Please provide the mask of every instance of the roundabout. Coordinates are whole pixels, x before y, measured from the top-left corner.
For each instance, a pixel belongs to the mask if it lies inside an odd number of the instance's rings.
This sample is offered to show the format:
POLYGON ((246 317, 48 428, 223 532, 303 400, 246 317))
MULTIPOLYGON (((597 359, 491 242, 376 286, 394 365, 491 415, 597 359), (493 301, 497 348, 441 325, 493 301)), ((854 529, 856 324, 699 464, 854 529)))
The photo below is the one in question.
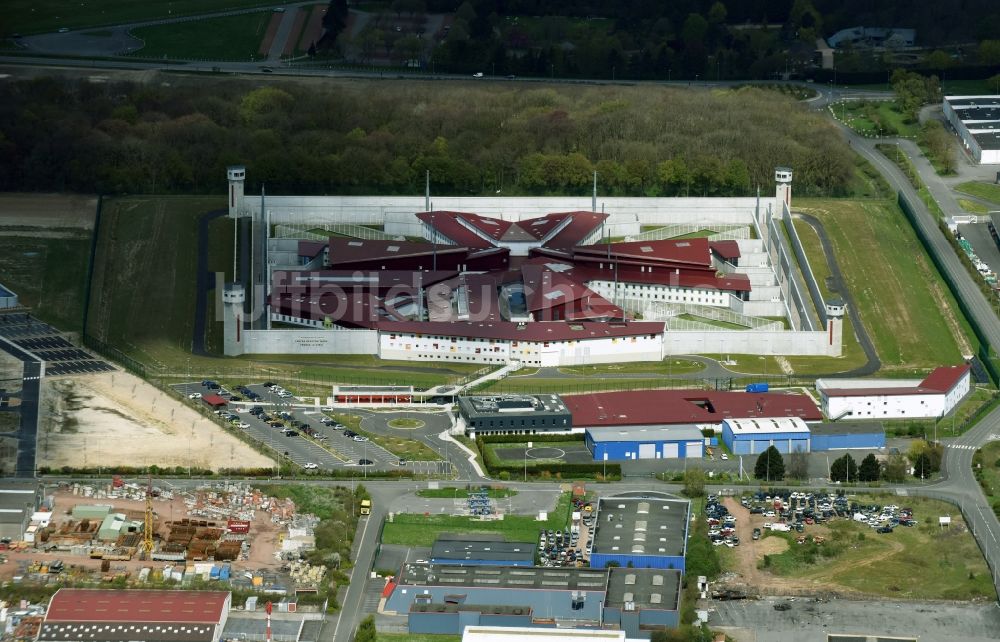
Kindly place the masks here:
POLYGON ((405 417, 391 419, 385 423, 390 428, 401 430, 414 430, 422 428, 427 424, 423 420, 405 417))

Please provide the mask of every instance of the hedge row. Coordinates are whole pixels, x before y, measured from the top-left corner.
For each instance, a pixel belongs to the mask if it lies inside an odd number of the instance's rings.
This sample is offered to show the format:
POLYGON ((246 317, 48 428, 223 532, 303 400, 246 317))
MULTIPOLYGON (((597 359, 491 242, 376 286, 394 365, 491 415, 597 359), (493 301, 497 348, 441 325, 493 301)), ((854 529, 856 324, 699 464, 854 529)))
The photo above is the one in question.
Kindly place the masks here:
POLYGON ((506 435, 495 435, 491 434, 481 435, 477 435, 477 442, 489 443, 525 443, 529 441, 533 443, 548 442, 584 441, 584 433, 576 433, 574 434, 562 434, 506 435))
MULTIPOLYGON (((561 478, 601 478, 605 480, 618 480, 622 478, 621 466, 617 464, 608 464, 604 462, 582 463, 563 463, 541 462, 534 460, 527 460, 520 464, 514 464, 504 463, 498 459, 492 448, 486 448, 489 444, 522 442, 526 439, 506 439, 496 440, 492 438, 488 441, 482 437, 477 437, 476 444, 483 457, 483 462, 491 476, 503 479, 505 475, 511 478, 529 473, 534 477, 544 473, 550 476, 557 476, 561 478)), ((558 441, 552 438, 547 441, 558 441)))

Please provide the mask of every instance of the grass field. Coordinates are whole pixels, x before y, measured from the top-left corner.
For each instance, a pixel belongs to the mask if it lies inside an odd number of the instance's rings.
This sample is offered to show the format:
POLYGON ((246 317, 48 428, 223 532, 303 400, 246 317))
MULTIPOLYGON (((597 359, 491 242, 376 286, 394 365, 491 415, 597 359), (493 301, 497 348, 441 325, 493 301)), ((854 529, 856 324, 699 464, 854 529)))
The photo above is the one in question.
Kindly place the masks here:
POLYGON ((400 429, 416 429, 422 427, 426 423, 420 420, 408 418, 391 419, 388 423, 389 427, 400 429))
POLYGON ((864 502, 895 503, 911 507, 919 524, 915 527, 897 527, 893 533, 879 534, 868 526, 841 519, 829 523, 830 536, 822 549, 811 543, 800 545, 795 543, 795 533, 768 535, 787 538, 791 544, 786 552, 769 556, 762 565, 764 569, 779 576, 809 580, 819 586, 841 587, 873 595, 909 599, 946 599, 950 600, 995 599, 996 595, 988 569, 975 541, 968 531, 957 508, 947 503, 912 497, 885 496, 880 498, 862 498, 864 502), (951 529, 940 530, 937 517, 950 514, 952 521, 951 529))
POLYGON ((972 181, 959 184, 954 188, 958 191, 1000 204, 1000 185, 985 182, 975 181, 972 181))
POLYGON ((704 365, 700 362, 687 359, 671 358, 662 361, 622 363, 618 364, 606 364, 560 367, 558 371, 578 376, 600 376, 608 374, 675 374, 694 373, 703 369, 704 365))
POLYGON ((272 15, 270 11, 257 12, 193 21, 144 27, 133 30, 133 35, 143 40, 145 45, 133 54, 139 57, 155 58, 211 60, 251 60, 260 58, 258 50, 272 15))
POLYGON ((461 642, 462 636, 458 635, 415 634, 407 633, 396 633, 378 632, 376 636, 376 642, 461 642))
POLYGON ((515 515, 505 515, 503 520, 483 521, 469 517, 442 515, 428 515, 404 513, 397 513, 393 521, 385 523, 382 538, 383 544, 404 544, 412 546, 432 546, 439 533, 487 532, 504 535, 508 541, 537 542, 540 529, 560 529, 566 526, 569 518, 570 498, 569 493, 563 493, 560 497, 556 509, 549 513, 547 521, 536 521, 533 516, 515 515))
MULTIPOLYGON (((808 199, 799 199, 796 208, 812 214, 821 220, 831 241, 837 260, 886 371, 928 368, 942 364, 961 362, 961 355, 971 351, 967 338, 971 333, 955 302, 906 219, 893 201, 808 199)), ((823 259, 810 257, 810 263, 818 265, 823 259)), ((795 367, 796 358, 788 358, 789 362, 795 367)))
POLYGON ((974 472, 987 499, 992 507, 995 514, 1000 517, 1000 442, 994 441, 984 446, 974 457, 973 466, 974 472))
POLYGON ((365 431, 360 428, 362 417, 355 415, 330 415, 349 429, 367 437, 374 443, 400 458, 416 461, 438 461, 443 458, 435 451, 423 443, 416 440, 403 437, 388 437, 365 431))
POLYGON ((7 0, 4 4, 4 25, 7 32, 24 34, 53 31, 63 27, 74 29, 100 25, 112 25, 190 15, 217 12, 233 9, 260 6, 271 6, 272 3, 255 0, 146 0, 139 2, 132 0, 94 0, 84 3, 73 3, 60 0, 7 0))
POLYGON ((988 207, 978 202, 967 199, 959 198, 957 200, 960 207, 965 211, 974 214, 985 214, 989 211, 988 207))
POLYGON ((78 331, 82 329, 87 270, 90 258, 91 241, 90 230, 67 228, 60 231, 61 238, 53 238, 21 231, 12 231, 9 236, 0 226, 0 281, 17 294, 21 303, 31 307, 38 317, 67 331, 78 331))
POLYGON ((949 437, 961 434, 973 426, 964 426, 980 408, 989 403, 995 398, 995 391, 985 387, 974 387, 972 391, 950 415, 937 422, 932 419, 919 419, 884 421, 884 426, 887 436, 926 436, 931 439, 935 434, 935 423, 937 423, 937 436, 942 437, 949 437))
POLYGON ((915 123, 906 122, 903 114, 898 110, 895 101, 879 101, 875 102, 859 101, 846 101, 833 106, 836 116, 845 120, 846 124, 859 133, 869 136, 878 136, 880 124, 882 136, 899 135, 909 137, 916 136, 918 127, 915 123))
MULTIPOLYGON (((498 449, 521 448, 528 448, 528 443, 527 441, 520 443, 486 443, 483 449, 488 449, 500 464, 520 464, 525 461, 520 457, 513 459, 502 459, 497 452, 498 449)), ((578 450, 584 442, 580 440, 565 440, 567 441, 539 442, 533 445, 537 448, 550 448, 578 450)), ((557 463, 563 461, 560 459, 547 459, 533 458, 529 456, 529 460, 533 466, 546 463, 557 463)))

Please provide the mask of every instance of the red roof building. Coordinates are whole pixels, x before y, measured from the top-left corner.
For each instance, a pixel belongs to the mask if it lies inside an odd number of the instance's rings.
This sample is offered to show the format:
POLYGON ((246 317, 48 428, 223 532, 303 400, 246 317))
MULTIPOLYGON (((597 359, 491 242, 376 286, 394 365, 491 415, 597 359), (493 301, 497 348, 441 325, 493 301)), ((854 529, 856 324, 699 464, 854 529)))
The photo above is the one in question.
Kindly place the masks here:
POLYGON ((219 642, 231 605, 231 593, 223 591, 73 589, 62 587, 52 597, 38 639, 48 642, 92 641, 96 642, 142 640, 146 642, 219 642))
POLYGON ((650 426, 688 424, 720 424, 726 418, 765 418, 798 417, 805 421, 821 421, 822 413, 809 396, 802 394, 761 393, 691 390, 651 390, 601 393, 582 395, 562 395, 562 399, 573 415, 573 426, 585 428, 605 426, 650 426))
POLYGON ((223 407, 227 405, 227 400, 220 396, 215 394, 211 394, 202 396, 201 400, 208 405, 213 408, 219 408, 223 407))

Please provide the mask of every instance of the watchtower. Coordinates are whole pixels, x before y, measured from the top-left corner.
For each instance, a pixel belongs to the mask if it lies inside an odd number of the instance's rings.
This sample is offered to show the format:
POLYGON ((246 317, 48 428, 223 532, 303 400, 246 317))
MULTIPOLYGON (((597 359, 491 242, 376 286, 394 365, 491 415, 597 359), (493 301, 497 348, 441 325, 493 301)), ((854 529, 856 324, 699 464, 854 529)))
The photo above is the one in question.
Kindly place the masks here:
POLYGON ((840 356, 842 351, 843 331, 843 322, 846 309, 845 303, 839 299, 833 299, 825 301, 825 307, 827 322, 828 344, 828 356, 840 356))
POLYGON ((228 213, 229 218, 238 218, 240 208, 242 207, 244 192, 244 187, 246 171, 244 166, 229 166, 227 169, 227 177, 229 184, 229 190, 228 213))
MULTIPOLYGON (((793 173, 791 168, 785 167, 775 167, 776 195, 777 200, 784 203, 790 210, 791 185, 793 173)), ((779 208, 778 213, 781 213, 779 208)))
POLYGON ((239 283, 227 283, 224 288, 222 295, 222 299, 224 310, 223 318, 224 324, 224 354, 228 356, 236 356, 244 353, 244 344, 242 334, 244 314, 245 294, 244 288, 239 283))

